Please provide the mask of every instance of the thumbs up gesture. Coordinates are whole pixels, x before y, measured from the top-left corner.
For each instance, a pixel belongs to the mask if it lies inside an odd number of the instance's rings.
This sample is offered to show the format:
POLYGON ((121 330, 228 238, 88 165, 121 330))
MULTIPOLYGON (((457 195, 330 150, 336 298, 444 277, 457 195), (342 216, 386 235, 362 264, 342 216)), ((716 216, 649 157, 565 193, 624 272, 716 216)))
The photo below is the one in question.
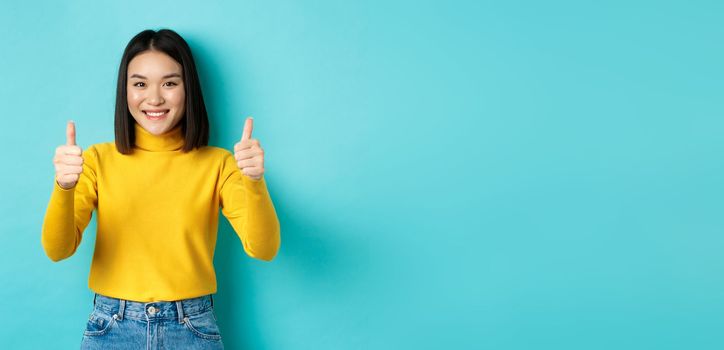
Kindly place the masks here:
POLYGON ((234 153, 236 162, 238 167, 242 173, 252 179, 257 180, 261 179, 264 173, 264 152, 260 145, 259 140, 251 138, 253 126, 253 118, 248 117, 245 122, 241 139, 234 147, 234 153))
POLYGON ((66 144, 57 147, 53 161, 56 172, 55 178, 60 187, 67 189, 73 188, 77 183, 82 172, 83 166, 82 149, 76 145, 75 138, 76 134, 74 121, 68 121, 66 129, 66 144))

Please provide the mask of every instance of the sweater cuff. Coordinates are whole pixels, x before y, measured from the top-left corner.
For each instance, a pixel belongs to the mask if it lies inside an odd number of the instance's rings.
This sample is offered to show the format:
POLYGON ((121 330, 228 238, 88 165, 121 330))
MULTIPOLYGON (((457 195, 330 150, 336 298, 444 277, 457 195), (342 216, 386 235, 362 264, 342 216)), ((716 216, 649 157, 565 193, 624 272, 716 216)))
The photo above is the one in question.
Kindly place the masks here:
POLYGON ((52 195, 52 199, 59 202, 64 204, 69 202, 72 203, 74 198, 75 186, 69 189, 65 189, 60 186, 56 180, 54 180, 54 187, 52 195))

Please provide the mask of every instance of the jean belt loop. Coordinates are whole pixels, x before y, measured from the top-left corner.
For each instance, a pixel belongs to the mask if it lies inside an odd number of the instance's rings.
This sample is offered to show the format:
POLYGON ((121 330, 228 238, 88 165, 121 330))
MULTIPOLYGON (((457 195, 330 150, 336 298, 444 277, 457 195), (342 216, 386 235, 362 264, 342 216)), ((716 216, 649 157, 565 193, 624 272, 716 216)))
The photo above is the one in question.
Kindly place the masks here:
POLYGON ((176 303, 178 314, 178 318, 179 324, 185 323, 184 322, 184 313, 182 303, 180 300, 178 300, 174 303, 176 303))
POLYGON ((120 302, 118 314, 118 320, 123 320, 124 311, 125 311, 126 300, 122 299, 120 299, 120 302))
POLYGON ((210 296, 211 306, 213 309, 214 304, 213 299, 213 295, 210 294, 209 296, 210 296))

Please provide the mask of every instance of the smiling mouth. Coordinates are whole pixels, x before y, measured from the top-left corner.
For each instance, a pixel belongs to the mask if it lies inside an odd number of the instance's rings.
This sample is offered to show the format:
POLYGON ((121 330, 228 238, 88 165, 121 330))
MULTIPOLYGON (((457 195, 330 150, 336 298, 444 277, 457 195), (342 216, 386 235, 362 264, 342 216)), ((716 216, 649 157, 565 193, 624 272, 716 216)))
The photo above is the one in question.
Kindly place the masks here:
POLYGON ((142 111, 149 119, 154 120, 158 120, 163 118, 168 114, 169 110, 153 110, 155 111, 148 110, 144 110, 142 111))

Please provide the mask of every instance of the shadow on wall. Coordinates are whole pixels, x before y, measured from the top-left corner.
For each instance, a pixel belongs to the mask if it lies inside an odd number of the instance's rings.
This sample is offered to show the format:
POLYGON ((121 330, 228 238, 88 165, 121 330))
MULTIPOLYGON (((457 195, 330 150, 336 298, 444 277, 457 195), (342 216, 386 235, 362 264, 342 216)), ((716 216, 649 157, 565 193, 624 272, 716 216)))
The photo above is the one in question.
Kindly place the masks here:
MULTIPOLYGON (((254 260, 245 253, 240 239, 224 216, 219 213, 219 228, 214 261, 218 288, 214 301, 225 346, 230 349, 244 348, 265 349, 280 342, 264 339, 268 335, 280 334, 279 330, 269 328, 283 325, 283 320, 273 324, 259 322, 263 313, 276 310, 283 312, 305 312, 305 307, 299 307, 312 295, 325 295, 332 294, 346 300, 345 296, 354 293, 358 294, 360 281, 356 281, 361 261, 366 259, 366 250, 362 249, 356 235, 346 233, 353 230, 348 227, 334 227, 333 221, 322 221, 325 215, 312 213, 309 206, 302 207, 286 203, 284 194, 300 191, 285 191, 283 187, 292 175, 284 176, 277 170, 264 175, 281 225, 281 249, 272 262, 254 260), (261 307, 255 297, 260 294, 277 296, 273 304, 274 309, 261 307), (254 283, 262 275, 277 288, 272 291, 260 290, 254 283)), ((215 57, 233 57, 224 47, 214 47, 203 40, 196 40, 192 34, 187 39, 193 51, 200 77, 211 126, 211 143, 231 151, 234 144, 226 145, 219 141, 219 136, 233 130, 232 135, 241 134, 243 118, 231 115, 229 101, 245 105, 245 92, 249 83, 225 80, 234 69, 235 76, 249 76, 237 73, 239 69, 247 69, 242 58, 235 59, 238 65, 234 67, 223 66, 215 57), (237 120, 242 121, 237 125, 225 125, 237 120)), ((314 319, 314 316, 304 315, 302 317, 314 319)))
MULTIPOLYGON (((270 190, 281 225, 282 242, 279 253, 273 261, 267 262, 253 259, 246 254, 239 238, 226 219, 221 214, 216 252, 215 266, 218 283, 218 296, 214 302, 222 307, 216 308, 225 345, 230 348, 268 349, 270 342, 263 338, 268 334, 281 334, 276 329, 267 329, 273 324, 257 322, 265 311, 302 312, 311 309, 303 306, 311 291, 316 295, 334 295, 345 301, 350 294, 359 293, 358 283, 349 280, 357 278, 358 261, 362 259, 363 251, 356 248, 360 243, 346 239, 340 242, 340 231, 314 220, 312 216, 299 216, 292 214, 293 208, 285 204, 281 195, 275 195, 274 180, 269 178, 270 190), (274 310, 260 306, 255 297, 260 294, 272 295, 280 299, 272 301, 274 310), (259 287, 253 283, 261 279, 271 282, 259 287), (284 290, 263 291, 271 285, 284 290)), ((307 319, 316 318, 302 315, 307 319)))

